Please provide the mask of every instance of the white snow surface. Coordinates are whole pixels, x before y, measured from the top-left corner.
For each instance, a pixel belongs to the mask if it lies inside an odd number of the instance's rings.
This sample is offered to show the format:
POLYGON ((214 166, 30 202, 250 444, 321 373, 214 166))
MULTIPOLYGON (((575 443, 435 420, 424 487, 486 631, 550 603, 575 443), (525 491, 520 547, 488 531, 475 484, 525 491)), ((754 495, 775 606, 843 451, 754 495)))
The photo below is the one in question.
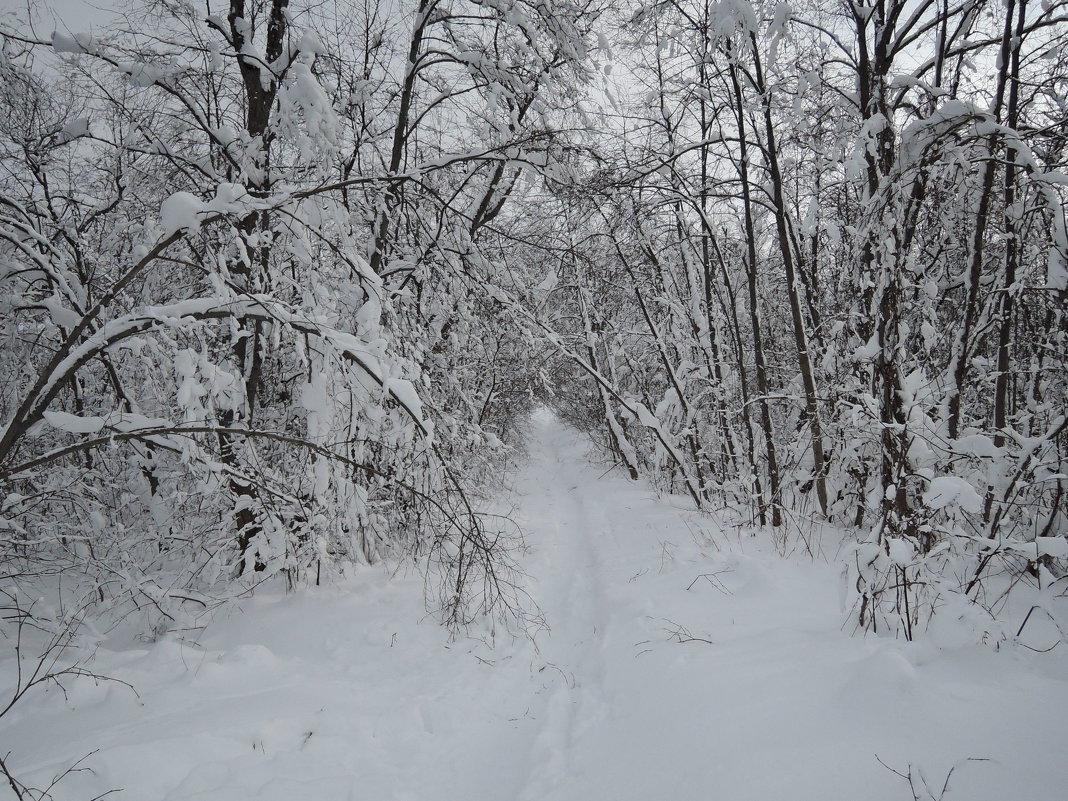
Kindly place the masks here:
MULTIPOLYGON (((14 773, 37 786, 89 751, 88 770, 69 776, 55 791, 56 799, 86 799, 114 787, 132 801, 599 801, 780 801, 898 801, 912 797, 906 782, 878 763, 926 777, 936 794, 956 764, 945 801, 1063 800, 1068 792, 1068 762, 1063 757, 1068 678, 1063 647, 1043 655, 1015 649, 951 648, 854 634, 839 601, 841 580, 832 558, 781 557, 763 535, 719 528, 714 521, 590 462, 583 439, 544 412, 534 420, 527 463, 515 477, 515 516, 527 531, 528 588, 550 625, 534 638, 453 639, 422 611, 422 578, 368 568, 343 583, 295 592, 267 591, 228 611, 193 639, 134 644, 115 635, 102 643, 93 668, 134 684, 140 697, 120 686, 78 680, 34 694, 0 721, 0 748, 14 773)), ((0 689, 11 682, 14 664, 6 651, 0 659, 0 689)))

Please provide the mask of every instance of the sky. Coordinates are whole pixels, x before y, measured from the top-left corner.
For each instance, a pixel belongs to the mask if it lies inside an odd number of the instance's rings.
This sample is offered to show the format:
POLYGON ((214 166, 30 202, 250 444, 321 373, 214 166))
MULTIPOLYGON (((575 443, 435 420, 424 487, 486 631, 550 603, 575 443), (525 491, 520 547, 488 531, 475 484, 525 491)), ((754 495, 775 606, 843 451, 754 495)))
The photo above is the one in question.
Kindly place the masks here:
MULTIPOLYGON (((77 32, 94 30, 104 26, 114 13, 113 9, 118 4, 112 0, 45 0, 35 4, 34 13, 35 33, 42 38, 49 36, 54 30, 77 32)), ((25 18, 26 14, 24 3, 19 16, 25 18)), ((17 7, 10 10, 18 12, 17 7)))

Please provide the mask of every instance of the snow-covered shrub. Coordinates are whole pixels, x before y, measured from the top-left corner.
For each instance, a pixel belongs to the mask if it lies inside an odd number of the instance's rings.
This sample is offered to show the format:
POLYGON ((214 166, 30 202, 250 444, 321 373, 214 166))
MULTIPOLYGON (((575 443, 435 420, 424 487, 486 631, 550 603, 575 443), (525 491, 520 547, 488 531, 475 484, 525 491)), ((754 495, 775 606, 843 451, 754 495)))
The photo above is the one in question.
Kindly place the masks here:
POLYGON ((0 525, 5 581, 19 597, 90 591, 102 610, 143 613, 151 631, 184 628, 215 602, 279 574, 293 584, 385 558, 418 557, 433 567, 432 597, 446 621, 459 625, 475 614, 513 610, 505 525, 479 511, 481 483, 530 404, 520 334, 498 315, 482 289, 502 251, 491 230, 522 171, 544 165, 537 115, 559 76, 583 74, 582 9, 518 3, 468 14, 467 3, 421 3, 361 19, 359 9, 315 7, 298 22, 286 3, 236 4, 218 16, 187 5, 150 3, 128 12, 123 25, 107 36, 7 37, 0 68, 6 113, 0 123, 0 337, 0 418, 0 525), (34 66, 33 48, 53 51, 47 70, 34 66), (423 91, 446 83, 456 90, 436 97, 423 91))

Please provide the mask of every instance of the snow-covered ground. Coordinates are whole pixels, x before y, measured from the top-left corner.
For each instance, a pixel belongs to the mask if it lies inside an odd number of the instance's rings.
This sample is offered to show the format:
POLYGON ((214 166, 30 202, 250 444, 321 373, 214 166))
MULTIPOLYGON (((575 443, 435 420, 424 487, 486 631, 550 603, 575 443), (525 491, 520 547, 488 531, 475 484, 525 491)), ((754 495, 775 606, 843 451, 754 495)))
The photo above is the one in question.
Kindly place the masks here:
MULTIPOLYGON (((1046 655, 853 636, 841 605, 841 578, 834 564, 797 555, 782 559, 763 537, 717 530, 713 522, 588 462, 582 439, 545 413, 534 421, 529 461, 517 477, 516 519, 527 529, 529 588, 551 627, 533 639, 453 640, 423 612, 421 576, 394 578, 371 569, 339 586, 258 596, 215 622, 193 643, 170 639, 150 645, 105 642, 93 667, 134 684, 140 697, 115 684, 68 682, 66 699, 54 689, 25 700, 0 725, 0 753, 12 752, 10 768, 37 786, 89 751, 88 770, 68 777, 56 790, 56 799, 83 799, 116 787, 131 801, 571 801, 780 800, 910 801, 909 785, 877 761, 914 776, 919 798, 939 797, 947 772, 956 765, 946 801, 1061 801, 1068 796, 1068 661, 1061 647, 1046 655), (924 795, 921 772, 934 793, 924 795)), ((0 679, 10 683, 13 661, 5 654, 0 679)))

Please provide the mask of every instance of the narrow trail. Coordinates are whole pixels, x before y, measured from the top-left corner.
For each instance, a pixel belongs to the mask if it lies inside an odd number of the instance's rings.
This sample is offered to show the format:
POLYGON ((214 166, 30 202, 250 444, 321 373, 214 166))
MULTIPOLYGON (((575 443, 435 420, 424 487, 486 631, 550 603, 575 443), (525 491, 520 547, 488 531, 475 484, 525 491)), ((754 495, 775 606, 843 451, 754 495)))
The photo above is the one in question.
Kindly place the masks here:
MULTIPOLYGON (((605 798, 705 798, 710 788, 697 774, 704 773, 701 742, 712 717, 672 692, 671 665, 688 645, 670 641, 681 624, 670 619, 670 596, 656 598, 654 576, 680 544, 693 545, 687 519, 695 526, 708 525, 694 513, 669 508, 649 492, 592 464, 586 457, 588 443, 547 414, 535 417, 528 464, 519 479, 521 520, 531 545, 530 569, 536 577, 535 595, 551 630, 537 640, 545 678, 538 692, 547 695, 526 786, 518 798, 523 801, 605 798), (672 651, 665 661, 661 650, 672 651)), ((699 659, 689 664, 694 672, 701 671, 699 659)))
POLYGON ((2 722, 0 752, 15 751, 24 776, 41 784, 93 750, 89 768, 66 778, 56 801, 83 801, 120 786, 130 801, 816 801, 901 801, 912 796, 906 783, 877 762, 927 777, 936 789, 956 766, 946 801, 1063 801, 1068 763, 1057 757, 1068 699, 1068 661, 1058 653, 1038 655, 932 642, 911 644, 845 631, 839 568, 830 560, 780 556, 761 533, 718 530, 715 520, 595 464, 582 437, 545 412, 532 420, 528 459, 514 478, 514 516, 526 531, 527 551, 518 557, 548 627, 532 639, 495 632, 495 646, 465 637, 452 640, 422 608, 423 576, 364 569, 334 585, 286 593, 268 590, 220 617, 200 634, 139 646, 127 638, 101 642, 95 669, 136 685, 139 697, 113 685, 84 682, 41 695, 2 722))
POLYGON ((538 655, 545 663, 536 670, 545 677, 540 693, 545 695, 542 728, 531 755, 531 771, 521 801, 542 799, 580 770, 574 758, 575 737, 603 712, 602 692, 605 669, 604 645, 608 620, 604 556, 613 535, 597 497, 587 495, 588 484, 569 455, 563 430, 551 428, 551 420, 537 419, 538 432, 521 485, 526 496, 521 499, 522 524, 538 542, 533 545, 539 565, 538 601, 550 627, 539 640, 538 655))

